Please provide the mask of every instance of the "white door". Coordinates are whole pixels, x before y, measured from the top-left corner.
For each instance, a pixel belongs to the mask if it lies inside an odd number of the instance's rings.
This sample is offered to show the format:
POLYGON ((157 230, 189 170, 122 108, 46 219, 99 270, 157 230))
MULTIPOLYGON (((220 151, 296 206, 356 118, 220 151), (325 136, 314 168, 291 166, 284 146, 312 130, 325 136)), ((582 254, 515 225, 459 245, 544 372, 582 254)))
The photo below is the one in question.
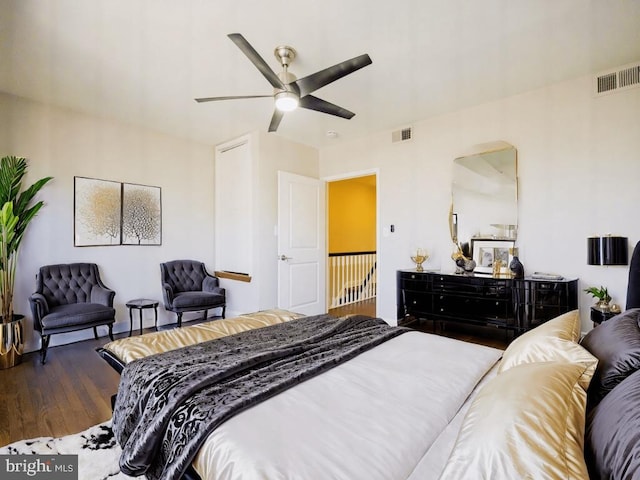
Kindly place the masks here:
POLYGON ((308 315, 326 313, 325 284, 325 193, 324 182, 320 180, 280 171, 278 175, 278 307, 308 315))

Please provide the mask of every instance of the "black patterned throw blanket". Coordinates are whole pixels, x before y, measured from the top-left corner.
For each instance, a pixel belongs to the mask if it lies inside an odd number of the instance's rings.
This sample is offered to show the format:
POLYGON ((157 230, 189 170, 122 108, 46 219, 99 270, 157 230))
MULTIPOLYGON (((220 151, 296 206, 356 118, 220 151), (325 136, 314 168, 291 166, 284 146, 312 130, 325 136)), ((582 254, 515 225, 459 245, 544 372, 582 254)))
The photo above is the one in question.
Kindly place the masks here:
POLYGON ((125 474, 136 476, 145 474, 149 479, 178 480, 188 468, 200 447, 214 429, 237 413, 348 360, 359 354, 409 330, 401 327, 392 327, 380 319, 362 316, 339 319, 323 314, 252 330, 133 361, 123 369, 113 417, 113 430, 123 450, 119 465, 125 474))

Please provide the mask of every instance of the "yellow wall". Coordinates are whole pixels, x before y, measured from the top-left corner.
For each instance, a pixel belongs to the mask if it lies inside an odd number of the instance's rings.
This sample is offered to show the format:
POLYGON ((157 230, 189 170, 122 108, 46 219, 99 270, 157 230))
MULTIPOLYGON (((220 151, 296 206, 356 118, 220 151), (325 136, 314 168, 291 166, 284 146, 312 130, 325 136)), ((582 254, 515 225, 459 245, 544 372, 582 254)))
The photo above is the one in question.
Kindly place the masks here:
POLYGON ((332 182, 328 183, 329 224, 329 253, 336 253, 370 251, 376 251, 376 176, 370 176, 332 182))

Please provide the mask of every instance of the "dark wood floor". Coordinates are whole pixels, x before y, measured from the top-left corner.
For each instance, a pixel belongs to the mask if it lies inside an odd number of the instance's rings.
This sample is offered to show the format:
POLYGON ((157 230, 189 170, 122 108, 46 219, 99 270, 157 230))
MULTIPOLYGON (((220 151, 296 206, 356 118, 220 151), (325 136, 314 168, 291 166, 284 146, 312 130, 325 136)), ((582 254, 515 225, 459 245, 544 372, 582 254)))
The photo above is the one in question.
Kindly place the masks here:
MULTIPOLYGON (((94 350, 108 342, 108 337, 102 337, 98 340, 89 340, 50 348, 46 365, 40 365, 38 353, 25 354, 21 365, 5 370, 0 370, 0 447, 18 440, 43 436, 56 437, 78 432, 111 418, 110 397, 117 391, 119 376, 94 350)), ((473 331, 447 328, 442 334, 463 340, 504 348, 506 342, 496 337, 496 332, 473 331)), ((329 311, 338 316, 356 313, 375 316, 375 299, 329 311)), ((419 330, 430 331, 432 325, 415 325, 419 330)), ((119 334, 117 339, 127 335, 119 334)))
POLYGON ((0 370, 0 446, 22 439, 44 436, 60 436, 78 432, 98 423, 108 420, 111 416, 110 397, 116 392, 120 376, 100 358, 94 349, 110 341, 107 336, 98 340, 91 340, 50 348, 46 365, 41 365, 38 353, 25 354, 21 364, 10 369, 0 370))
POLYGON ((355 314, 367 315, 372 317, 376 317, 376 298, 366 300, 359 302, 350 304, 340 307, 332 309, 329 309, 328 313, 335 316, 342 316, 346 315, 355 314))

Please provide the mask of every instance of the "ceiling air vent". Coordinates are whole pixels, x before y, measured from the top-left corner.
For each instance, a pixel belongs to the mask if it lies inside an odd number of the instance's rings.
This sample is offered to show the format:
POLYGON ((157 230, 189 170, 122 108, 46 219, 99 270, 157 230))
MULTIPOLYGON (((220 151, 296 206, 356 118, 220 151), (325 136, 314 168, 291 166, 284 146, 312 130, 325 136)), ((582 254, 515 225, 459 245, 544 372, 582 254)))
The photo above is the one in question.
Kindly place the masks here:
POLYGON ((395 131, 392 132, 392 143, 403 142, 404 142, 408 141, 412 139, 412 129, 411 127, 408 127, 395 131))
POLYGON ((595 77, 595 92, 597 96, 611 93, 615 91, 626 90, 630 88, 635 88, 640 86, 640 61, 639 63, 631 64, 609 71, 601 73, 595 77))

